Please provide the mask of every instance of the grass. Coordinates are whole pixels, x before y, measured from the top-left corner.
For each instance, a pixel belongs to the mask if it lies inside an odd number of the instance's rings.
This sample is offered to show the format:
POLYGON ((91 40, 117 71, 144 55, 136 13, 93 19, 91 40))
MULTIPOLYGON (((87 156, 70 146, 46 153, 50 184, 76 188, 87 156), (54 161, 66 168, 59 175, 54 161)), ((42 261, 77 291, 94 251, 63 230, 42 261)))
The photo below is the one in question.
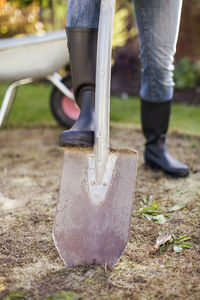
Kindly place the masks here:
MULTIPOLYGON (((49 108, 49 99, 52 87, 51 85, 42 82, 37 84, 29 84, 19 88, 12 110, 6 125, 8 127, 18 127, 53 126, 58 126, 52 115, 49 108)), ((173 106, 170 127, 171 130, 175 130, 179 132, 190 134, 199 135, 200 133, 200 107, 189 106, 185 105, 175 104, 173 106)), ((112 97, 111 102, 111 121, 119 123, 128 123, 136 126, 140 126, 140 100, 136 97, 132 97, 125 100, 116 97, 112 97)), ((8 84, 6 83, 0 83, 0 104, 2 100, 8 84)))
MULTIPOLYGON (((198 135, 200 134, 200 106, 197 107, 180 104, 173 104, 171 117, 170 124, 170 130, 177 131, 183 133, 198 135)), ((126 123, 130 123, 136 125, 140 125, 140 102, 138 98, 129 98, 126 100, 122 100, 118 98, 113 97, 111 105, 111 120, 115 122, 126 123)))
MULTIPOLYGON (((49 106, 49 99, 51 91, 51 85, 44 83, 37 84, 30 84, 19 87, 14 104, 8 119, 5 126, 12 127, 21 127, 42 126, 49 126, 56 125, 56 122, 53 117, 50 111, 49 106)), ((0 85, 0 103, 2 100, 8 84, 2 83, 0 85)))

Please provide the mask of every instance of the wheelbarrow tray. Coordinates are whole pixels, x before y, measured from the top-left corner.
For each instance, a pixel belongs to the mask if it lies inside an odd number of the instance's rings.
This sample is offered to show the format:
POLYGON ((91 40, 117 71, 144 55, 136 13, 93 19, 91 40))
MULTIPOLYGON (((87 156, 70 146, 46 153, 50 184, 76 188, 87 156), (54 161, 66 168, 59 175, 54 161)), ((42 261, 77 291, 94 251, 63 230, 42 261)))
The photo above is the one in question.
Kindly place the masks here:
POLYGON ((60 30, 42 34, 44 35, 33 35, 21 37, 1 39, 0 42, 0 59, 1 63, 0 72, 0 81, 13 81, 20 80, 25 78, 29 78, 38 79, 44 78, 58 70, 63 67, 68 63, 69 59, 67 48, 66 38, 66 34, 64 30, 60 30))

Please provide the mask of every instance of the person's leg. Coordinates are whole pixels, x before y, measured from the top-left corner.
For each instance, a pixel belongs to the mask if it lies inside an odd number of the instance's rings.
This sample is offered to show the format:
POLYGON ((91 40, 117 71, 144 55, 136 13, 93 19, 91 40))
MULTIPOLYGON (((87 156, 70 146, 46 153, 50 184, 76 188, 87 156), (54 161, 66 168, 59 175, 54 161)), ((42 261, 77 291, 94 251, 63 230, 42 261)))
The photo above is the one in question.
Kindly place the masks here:
POLYGON ((141 101, 141 117, 143 132, 147 141, 144 155, 146 164, 152 167, 156 167, 173 176, 185 176, 189 174, 189 168, 175 159, 168 153, 165 142, 165 135, 167 133, 174 87, 173 74, 174 67, 173 63, 175 54, 180 22, 182 4, 182 0, 133 0, 140 40, 140 52, 142 67, 142 84, 140 93, 141 101))
POLYGON ((66 146, 70 145, 79 146, 92 146, 94 142, 94 113, 95 91, 96 56, 97 40, 99 18, 100 6, 100 0, 68 0, 67 15, 67 26, 66 30, 67 34, 72 78, 73 87, 75 99, 81 110, 78 120, 75 123, 70 130, 63 131, 59 138, 59 146, 66 146))
POLYGON ((100 4, 100 0, 68 0, 67 7, 67 27, 70 28, 98 28, 99 20, 100 4))

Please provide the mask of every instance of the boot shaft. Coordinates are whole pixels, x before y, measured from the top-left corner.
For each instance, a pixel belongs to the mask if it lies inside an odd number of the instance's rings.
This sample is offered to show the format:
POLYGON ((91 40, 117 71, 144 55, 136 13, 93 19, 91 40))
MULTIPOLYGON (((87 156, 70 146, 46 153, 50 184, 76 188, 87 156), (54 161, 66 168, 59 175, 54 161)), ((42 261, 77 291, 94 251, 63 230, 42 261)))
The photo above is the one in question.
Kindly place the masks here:
POLYGON ((68 40, 68 44, 70 59, 71 70, 73 86, 75 98, 78 105, 81 106, 80 99, 80 93, 86 89, 90 89, 95 90, 96 64, 97 42, 98 33, 98 29, 78 28, 66 28, 67 36, 68 40))
POLYGON ((147 142, 146 144, 147 146, 154 143, 159 144, 161 145, 165 143, 165 136, 168 130, 170 116, 171 110, 171 101, 156 103, 149 102, 142 100, 141 103, 141 115, 142 129, 147 142))

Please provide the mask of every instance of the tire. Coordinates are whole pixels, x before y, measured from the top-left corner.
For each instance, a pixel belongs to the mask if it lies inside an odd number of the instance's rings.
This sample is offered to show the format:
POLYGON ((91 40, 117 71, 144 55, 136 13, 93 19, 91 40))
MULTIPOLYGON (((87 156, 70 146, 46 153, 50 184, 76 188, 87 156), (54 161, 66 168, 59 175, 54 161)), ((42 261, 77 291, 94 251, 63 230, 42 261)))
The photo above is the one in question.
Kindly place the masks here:
MULTIPOLYGON (((72 100, 64 95, 56 86, 52 90, 50 97, 50 108, 53 115, 59 124, 67 129, 71 128, 71 127, 75 122, 79 116, 80 110, 76 103, 72 100)), ((63 78, 62 82, 72 91, 72 84, 71 75, 66 76, 68 77, 63 78)))

